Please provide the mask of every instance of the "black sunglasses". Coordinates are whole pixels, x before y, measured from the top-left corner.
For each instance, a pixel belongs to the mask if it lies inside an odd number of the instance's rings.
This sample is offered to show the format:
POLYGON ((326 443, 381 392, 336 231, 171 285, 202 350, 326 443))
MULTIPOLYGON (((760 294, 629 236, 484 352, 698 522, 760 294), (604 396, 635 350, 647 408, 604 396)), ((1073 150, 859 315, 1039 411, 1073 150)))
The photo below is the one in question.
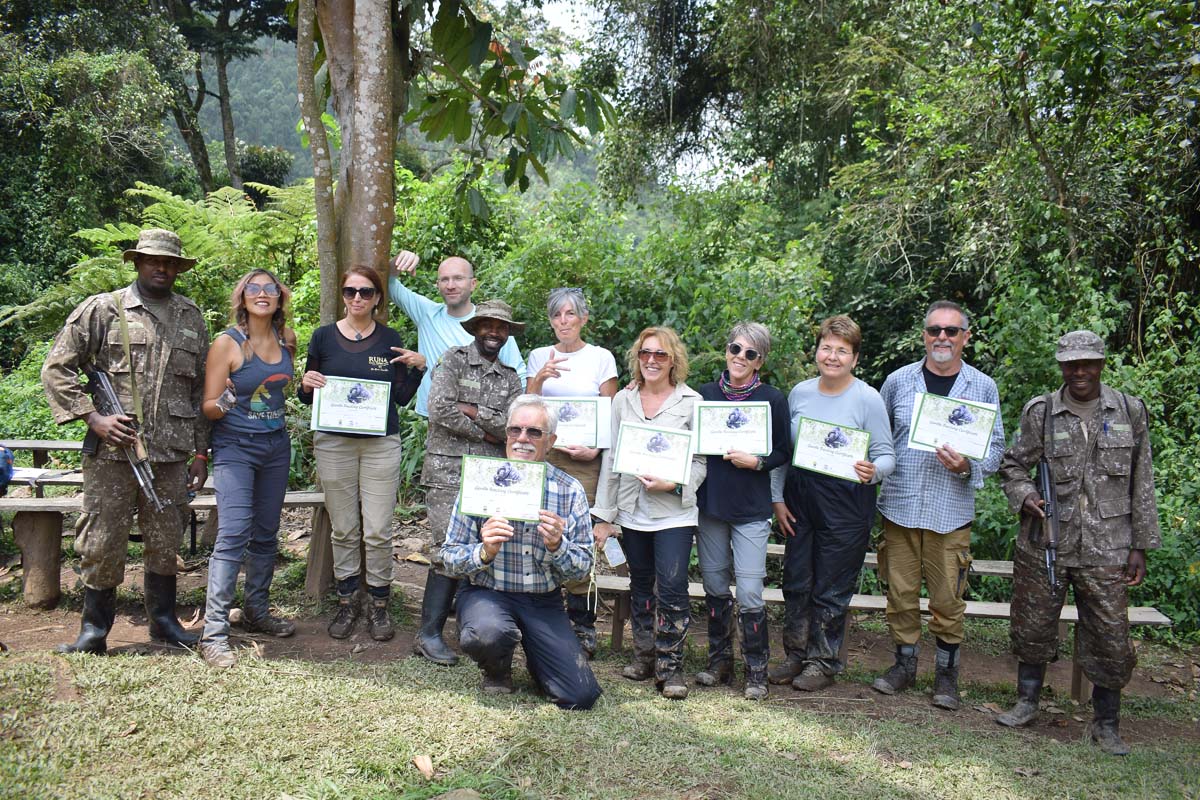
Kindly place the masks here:
POLYGON ((545 435, 545 431, 541 428, 535 427, 526 427, 513 425, 506 428, 507 437, 513 439, 518 439, 524 432, 530 440, 535 441, 540 440, 545 435))
POLYGON ((727 350, 731 355, 736 356, 744 353, 745 357, 748 361, 757 361, 762 354, 756 350, 751 348, 744 348, 739 344, 735 342, 731 342, 727 344, 727 350))
POLYGON ((343 299, 348 301, 353 300, 356 294, 365 300, 369 300, 376 296, 377 290, 373 287, 369 286, 365 287, 357 287, 344 286, 341 291, 343 299))
POLYGON ((953 338, 957 336, 963 331, 968 330, 967 328, 956 326, 943 326, 931 325, 924 328, 925 332, 932 338, 937 338, 940 334, 944 332, 948 338, 953 338))
POLYGON ((257 296, 261 293, 269 297, 278 297, 280 294, 279 286, 273 283, 265 284, 247 283, 244 289, 246 297, 253 297, 257 296))

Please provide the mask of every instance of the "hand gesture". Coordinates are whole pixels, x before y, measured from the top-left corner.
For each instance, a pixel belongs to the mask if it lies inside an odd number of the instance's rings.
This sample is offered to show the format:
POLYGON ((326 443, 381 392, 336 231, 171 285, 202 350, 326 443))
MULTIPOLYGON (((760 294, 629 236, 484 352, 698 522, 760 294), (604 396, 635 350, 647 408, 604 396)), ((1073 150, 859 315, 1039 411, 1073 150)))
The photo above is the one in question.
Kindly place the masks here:
POLYGON ((392 274, 398 276, 403 273, 413 275, 419 262, 419 258, 416 253, 406 250, 402 250, 394 259, 391 265, 391 270, 392 274))
POLYGON ((400 354, 389 361, 393 364, 402 363, 408 367, 418 370, 425 370, 427 363, 426 358, 418 352, 399 347, 391 347, 391 351, 400 354))

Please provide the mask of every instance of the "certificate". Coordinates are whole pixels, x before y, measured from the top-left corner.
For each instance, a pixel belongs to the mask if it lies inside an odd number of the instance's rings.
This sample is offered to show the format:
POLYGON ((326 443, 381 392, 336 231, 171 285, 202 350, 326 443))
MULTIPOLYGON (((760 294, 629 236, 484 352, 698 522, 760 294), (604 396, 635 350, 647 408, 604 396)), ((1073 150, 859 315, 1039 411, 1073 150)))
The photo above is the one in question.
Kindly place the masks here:
POLYGON ((619 473, 650 476, 679 484, 686 484, 690 475, 692 457, 695 451, 695 438, 692 431, 674 428, 663 428, 636 423, 622 422, 619 430, 613 458, 613 471, 619 473))
POLYGON ((919 392, 914 395, 913 411, 908 438, 908 448, 932 452, 938 446, 946 444, 965 457, 977 460, 983 459, 988 451, 998 410, 997 405, 919 392))
POLYGON ((315 389, 311 425, 312 430, 377 435, 386 435, 391 383, 386 381, 376 381, 326 376, 325 386, 315 389))
POLYGON ((499 516, 509 520, 539 521, 539 511, 543 508, 546 476, 546 463, 467 455, 462 458, 460 491, 458 499, 458 509, 461 514, 485 518, 499 516))
POLYGON ((591 397, 542 397, 545 404, 557 412, 558 418, 556 447, 575 445, 593 448, 610 446, 611 432, 611 398, 599 396, 591 397))
POLYGON ((800 417, 792 465, 796 467, 860 483, 859 478, 853 467, 856 461, 867 460, 871 433, 865 430, 808 418, 800 417))
POLYGON ((731 450, 739 450, 752 455, 767 456, 772 450, 770 404, 765 402, 696 401, 693 429, 696 433, 696 453, 711 455, 723 455, 731 450))

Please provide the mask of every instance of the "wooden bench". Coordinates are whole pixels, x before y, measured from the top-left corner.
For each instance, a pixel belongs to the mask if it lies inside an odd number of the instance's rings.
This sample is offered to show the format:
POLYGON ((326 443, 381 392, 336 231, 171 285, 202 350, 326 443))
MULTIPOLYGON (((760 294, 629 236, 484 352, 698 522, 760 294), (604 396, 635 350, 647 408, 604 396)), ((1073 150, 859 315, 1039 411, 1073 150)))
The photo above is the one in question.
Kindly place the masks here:
MULTIPOLYGON (((622 650, 625 623, 631 614, 629 577, 615 575, 596 575, 597 590, 615 595, 612 623, 611 647, 615 650, 622 650)), ((965 617, 981 619, 1009 619, 1011 615, 1010 603, 979 601, 967 601, 965 617)), ((1076 624, 1072 663, 1071 697, 1078 702, 1085 702, 1091 689, 1079 661, 1078 628, 1076 624)), ((1129 607, 1128 612, 1130 624, 1141 626, 1171 626, 1171 620, 1153 607, 1129 607)), ((886 612, 887 597, 874 595, 854 594, 849 607, 849 611, 886 612)), ((974 561, 971 569, 978 574, 1012 578, 1012 561, 974 561)), ((1064 605, 1060 617, 1060 638, 1066 638, 1066 626, 1078 623, 1078 607, 1064 605)), ((784 603, 782 590, 778 588, 765 588, 763 594, 766 603, 779 605, 784 603)), ((688 586, 689 596, 692 600, 703 600, 705 595, 702 583, 690 582, 688 586)), ((868 553, 863 568, 877 569, 877 561, 875 553, 868 553)), ((784 545, 768 544, 768 555, 782 555, 784 545)), ((844 663, 848 636, 844 635, 840 656, 844 663)), ((920 598, 921 612, 928 612, 928 599, 920 598)))
MULTIPOLYGON (((82 512, 82 495, 60 497, 0 498, 0 512, 13 513, 14 539, 22 554, 23 576, 23 599, 28 606, 38 608, 54 608, 61 597, 59 581, 63 530, 65 514, 82 512)), ((284 501, 284 508, 313 508, 313 515, 309 562, 310 574, 306 589, 315 596, 312 589, 326 568, 332 581, 332 561, 329 519, 324 507, 324 494, 320 492, 287 492, 284 501), (329 557, 323 561, 319 556, 327 552, 329 557), (318 574, 312 575, 315 560, 318 574), (324 548, 318 546, 323 540, 324 548)), ((192 511, 203 510, 211 512, 216 510, 216 495, 199 495, 189 504, 192 511)))
MULTIPOLYGON (((48 454, 55 451, 72 452, 80 452, 82 448, 82 441, 74 440, 0 440, 1 445, 13 451, 31 451, 34 468, 43 468, 48 461, 48 454)), ((39 497, 43 496, 40 486, 34 486, 35 494, 39 497)))

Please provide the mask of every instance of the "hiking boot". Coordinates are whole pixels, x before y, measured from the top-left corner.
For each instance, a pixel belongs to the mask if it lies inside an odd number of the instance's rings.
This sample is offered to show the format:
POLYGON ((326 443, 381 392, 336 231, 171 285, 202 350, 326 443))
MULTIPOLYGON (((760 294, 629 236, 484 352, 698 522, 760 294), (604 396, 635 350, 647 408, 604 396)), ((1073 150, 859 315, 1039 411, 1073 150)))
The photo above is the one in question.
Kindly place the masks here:
POLYGON ((957 645, 949 646, 939 640, 937 644, 935 678, 931 701, 933 706, 947 710, 954 711, 959 709, 961 705, 958 688, 959 662, 959 649, 957 645))
POLYGON ((622 669, 622 674, 625 678, 636 681, 644 681, 654 676, 655 672, 655 661, 653 657, 649 658, 640 658, 635 656, 633 660, 622 669))
POLYGON ((371 637, 376 641, 387 641, 394 637, 394 627, 388 611, 389 597, 372 597, 370 610, 367 617, 368 627, 371 637))
POLYGON ((236 666, 237 660, 227 640, 221 638, 220 640, 202 641, 200 645, 200 653, 205 663, 212 667, 220 669, 228 669, 236 666))
POLYGON ((875 690, 887 695, 893 695, 910 687, 915 683, 919 651, 918 645, 898 645, 896 649, 895 662, 885 673, 874 681, 872 686, 875 690))
POLYGON ((688 686, 681 672, 677 670, 668 675, 664 680, 659 683, 659 688, 663 697, 668 699, 679 700, 686 699, 689 692, 688 686))
POLYGON ((817 663, 807 663, 801 672, 791 683, 793 688, 800 691, 813 692, 819 691, 833 685, 835 681, 834 677, 826 674, 817 663))
POLYGON ((733 602, 732 597, 721 597, 706 595, 708 648, 707 653, 707 667, 695 675, 696 682, 704 687, 730 683, 733 675, 733 640, 732 617, 733 602))
POLYGON ((746 684, 743 697, 752 700, 764 700, 768 694, 769 637, 765 608, 742 611, 738 618, 742 634, 742 649, 746 672, 746 684))
POLYGON ((1018 699, 1016 705, 1008 711, 998 715, 995 719, 997 723, 1009 727, 1019 727, 1027 725, 1035 720, 1039 711, 1039 700, 1044 680, 1045 664, 1031 664, 1019 662, 1018 670, 1017 693, 1018 699))
POLYGON ((443 637, 443 630, 458 588, 459 581, 430 568, 422 601, 421 624, 414 642, 414 652, 439 665, 452 666, 458 662, 458 655, 448 646, 443 637))
POLYGON ((592 598, 590 594, 579 595, 568 592, 566 596, 566 602, 567 614, 582 649, 590 660, 594 657, 597 647, 597 636, 595 627, 596 615, 595 608, 591 606, 592 598))
POLYGON ((274 616, 267 611, 253 613, 243 609, 241 625, 242 629, 250 633, 260 633, 279 638, 286 638, 292 636, 295 632, 295 624, 289 620, 274 616))
POLYGON ((710 660, 708 666, 695 675, 696 683, 703 686, 710 687, 720 684, 728 685, 732 682, 733 672, 733 666, 731 661, 723 660, 714 663, 710 660))
POLYGON ((771 684, 779 685, 790 684, 795 678, 801 674, 804 668, 804 662, 800 661, 794 661, 789 658, 777 666, 770 669, 768 673, 768 679, 771 684))
POLYGON ((1107 754, 1119 756, 1129 755, 1130 748, 1119 736, 1119 711, 1122 691, 1104 688, 1096 684, 1093 688, 1092 698, 1094 715, 1089 727, 1090 740, 1107 754))
POLYGON ((74 643, 57 645, 56 651, 63 654, 80 652, 100 655, 106 653, 106 639, 112 627, 115 617, 115 587, 101 590, 85 587, 84 593, 80 632, 74 643))
POLYGON ((360 610, 358 600, 354 593, 344 595, 339 593, 337 610, 327 629, 330 637, 336 639, 347 639, 352 633, 356 622, 360 614, 360 610))
POLYGON ((176 610, 176 600, 177 579, 176 575, 161 575, 147 571, 144 575, 144 593, 145 607, 149 621, 149 632, 152 639, 168 644, 190 647, 198 645, 200 635, 187 632, 178 621, 176 610))
POLYGON ((511 694, 515 692, 515 688, 512 677, 512 657, 511 652, 507 657, 500 661, 494 663, 480 664, 482 673, 481 691, 486 694, 511 694))

